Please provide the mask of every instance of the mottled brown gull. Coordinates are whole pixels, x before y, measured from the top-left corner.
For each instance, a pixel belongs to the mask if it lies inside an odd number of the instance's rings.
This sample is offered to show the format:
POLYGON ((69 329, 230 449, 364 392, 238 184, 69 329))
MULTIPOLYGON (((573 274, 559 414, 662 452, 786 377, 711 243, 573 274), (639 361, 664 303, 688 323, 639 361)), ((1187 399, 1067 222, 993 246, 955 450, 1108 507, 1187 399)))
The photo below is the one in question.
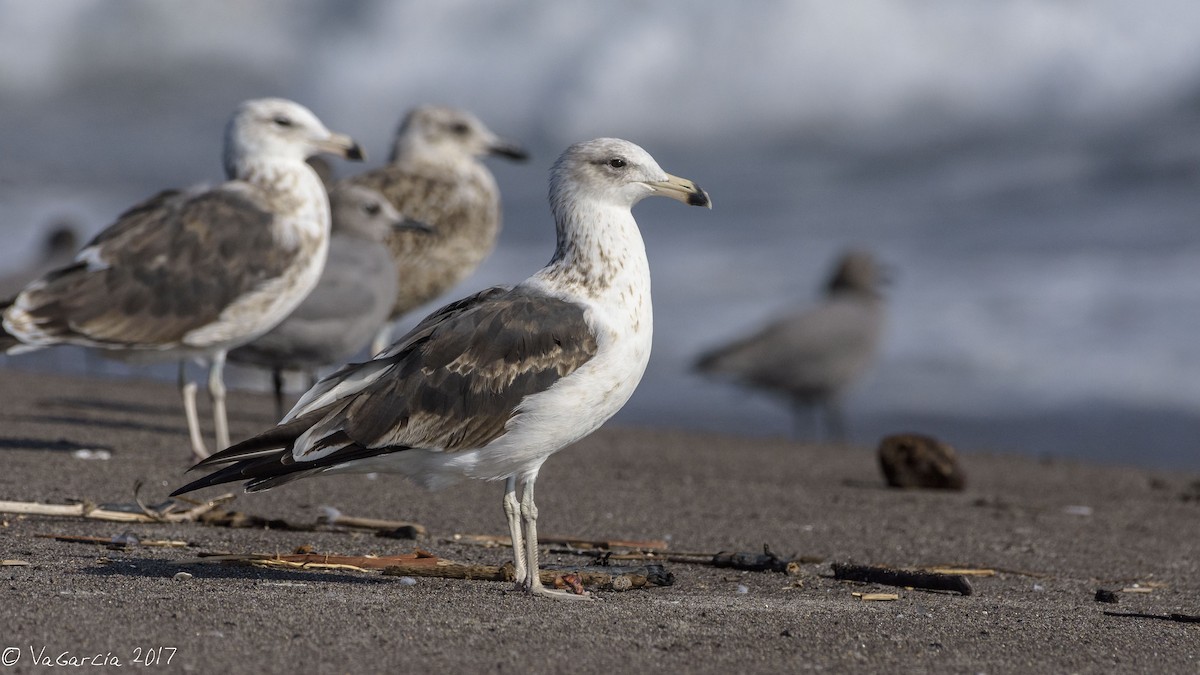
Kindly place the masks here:
POLYGON ((690 181, 666 174, 649 154, 629 141, 598 139, 569 147, 552 168, 550 200, 557 227, 556 252, 548 265, 515 287, 493 287, 441 308, 369 362, 349 365, 318 383, 276 427, 201 462, 197 468, 236 462, 181 488, 174 494, 245 479, 248 492, 267 489, 310 475, 344 472, 400 472, 431 488, 465 478, 506 481, 503 505, 508 520, 518 584, 536 596, 580 598, 543 587, 539 578, 534 486, 540 467, 550 455, 593 432, 624 405, 640 380, 650 355, 652 326, 649 265, 631 207, 645 197, 659 194, 693 205, 710 206, 707 194, 690 181))
POLYGON ((347 184, 335 187, 329 194, 332 217, 332 229, 327 262, 317 286, 285 320, 263 336, 228 353, 231 362, 257 366, 272 370, 278 417, 283 417, 283 371, 302 371, 310 376, 309 386, 315 383, 316 370, 327 366, 343 364, 365 348, 389 317, 397 291, 397 278, 394 260, 385 243, 394 230, 410 230, 429 236, 430 228, 422 223, 406 219, 379 192, 360 186, 347 184))
POLYGON ((875 359, 884 325, 884 304, 880 290, 882 279, 880 267, 869 253, 853 251, 841 257, 825 288, 826 296, 822 303, 810 309, 789 313, 750 335, 704 354, 697 361, 696 370, 782 396, 792 408, 797 434, 803 427, 803 418, 809 408, 824 408, 829 437, 839 441, 845 439, 845 427, 841 410, 841 397, 849 385, 859 378, 875 359))
MULTIPOLYGON (((526 154, 518 145, 498 137, 470 112, 446 107, 421 105, 408 112, 398 130, 388 165, 343 180, 382 192, 404 216, 429 224, 435 231, 432 237, 414 233, 396 233, 388 242, 397 263, 399 290, 390 318, 394 320, 442 295, 474 271, 493 249, 501 226, 500 196, 494 177, 479 158, 493 154, 524 161, 526 154)), ((388 345, 391 326, 386 324, 372 347, 376 353, 388 345)))
POLYGON ((72 264, 33 281, 4 309, 2 347, 12 353, 65 343, 98 348, 120 357, 160 356, 180 360, 180 382, 193 453, 200 459, 208 454, 201 434, 196 407, 196 384, 186 378, 186 360, 193 358, 210 362, 209 383, 218 446, 229 445, 222 370, 227 350, 262 335, 289 314, 314 287, 325 263, 331 218, 325 189, 304 158, 321 151, 361 160, 361 148, 347 136, 330 132, 306 107, 284 99, 256 99, 240 104, 225 130, 224 164, 229 181, 209 190, 165 191, 127 211, 83 248, 72 264))

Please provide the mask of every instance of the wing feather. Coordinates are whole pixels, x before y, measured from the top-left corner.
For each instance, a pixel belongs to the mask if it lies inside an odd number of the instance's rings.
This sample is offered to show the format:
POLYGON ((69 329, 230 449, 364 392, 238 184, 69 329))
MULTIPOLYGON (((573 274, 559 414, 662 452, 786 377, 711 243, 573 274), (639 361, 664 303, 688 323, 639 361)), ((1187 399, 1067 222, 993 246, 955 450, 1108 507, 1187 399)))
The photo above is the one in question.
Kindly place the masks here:
POLYGON ((208 458, 202 466, 238 462, 181 490, 245 479, 264 489, 300 472, 312 472, 359 459, 417 448, 453 452, 482 447, 502 436, 525 397, 544 391, 591 359, 598 347, 582 306, 526 290, 495 287, 451 304, 429 316, 387 351, 366 363, 350 364, 317 384, 277 427, 208 458))
POLYGON ((164 348, 180 344, 188 333, 215 321, 234 300, 282 274, 295 254, 273 246, 273 215, 264 202, 239 185, 236 189, 224 187, 195 194, 167 190, 129 209, 82 250, 74 264, 43 277, 20 294, 14 303, 23 315, 18 329, 42 336, 46 341, 139 348, 164 348), (237 255, 247 250, 262 251, 262 256, 237 255))

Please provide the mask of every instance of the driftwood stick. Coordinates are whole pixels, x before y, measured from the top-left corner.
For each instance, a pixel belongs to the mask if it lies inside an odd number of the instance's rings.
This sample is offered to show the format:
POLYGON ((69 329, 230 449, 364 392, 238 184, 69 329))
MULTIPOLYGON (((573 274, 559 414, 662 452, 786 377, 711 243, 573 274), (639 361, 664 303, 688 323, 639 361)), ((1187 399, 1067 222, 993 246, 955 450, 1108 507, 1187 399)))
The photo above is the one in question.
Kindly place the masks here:
POLYGON ((793 565, 792 561, 781 558, 770 550, 769 546, 764 544, 762 553, 736 552, 722 551, 713 556, 711 564, 718 568, 729 568, 748 571, 762 571, 789 572, 789 566, 793 565))
POLYGON ((191 546, 190 542, 177 540, 141 540, 123 535, 116 537, 104 537, 46 534, 35 534, 34 537, 53 539, 57 541, 69 543, 80 543, 100 545, 113 549, 122 549, 136 546, 174 548, 185 548, 191 546))
POLYGON ((1178 613, 1173 613, 1164 615, 1140 613, 1126 612, 1104 611, 1103 614, 1109 616, 1131 618, 1143 618, 1186 623, 1200 623, 1200 615, 1193 615, 1178 613))
POLYGON ((703 565, 752 571, 769 571, 780 572, 793 576, 801 574, 801 565, 806 564, 823 563, 824 559, 817 556, 798 556, 788 559, 781 558, 770 551, 768 547, 764 547, 764 553, 736 552, 669 552, 641 551, 619 552, 600 550, 552 549, 551 552, 588 556, 597 559, 603 566, 615 561, 654 561, 683 564, 703 565))
POLYGON ((233 495, 224 495, 215 499, 195 505, 183 511, 176 512, 160 511, 162 512, 146 511, 140 504, 138 511, 108 509, 89 503, 62 505, 42 504, 34 502, 0 501, 0 513, 27 515, 39 515, 57 517, 69 517, 114 522, 139 523, 157 523, 194 521, 204 514, 233 499, 233 495))
POLYGON ((928 572, 903 570, 873 566, 867 566, 844 563, 833 563, 832 567, 835 579, 941 591, 953 591, 965 596, 973 594, 973 588, 969 580, 964 576, 932 573, 928 572))
MULTIPOLYGON (((597 540, 573 537, 538 536, 539 544, 564 546, 579 550, 597 550, 630 549, 644 551, 659 551, 668 549, 668 542, 661 540, 597 540)), ((452 542, 492 547, 501 546, 511 547, 511 538, 506 535, 487 535, 457 534, 453 536, 452 542)))
POLYGON ((194 522, 210 526, 236 528, 265 528, 290 531, 315 531, 329 526, 372 530, 381 536, 393 536, 399 538, 412 538, 425 534, 426 528, 418 523, 353 517, 337 513, 319 518, 316 523, 295 523, 281 519, 271 519, 220 508, 236 498, 233 494, 225 494, 210 500, 199 502, 177 498, 156 506, 148 506, 139 498, 140 483, 135 486, 133 505, 99 506, 90 502, 60 505, 13 501, 0 501, 0 513, 86 519, 99 521, 144 524, 194 522))
POLYGON ((318 523, 324 525, 370 530, 380 533, 397 532, 404 532, 407 538, 414 538, 418 536, 424 536, 427 532, 424 526, 416 522, 366 518, 349 516, 336 512, 318 517, 318 523))
POLYGON ((423 551, 413 553, 388 556, 366 556, 304 553, 280 555, 252 554, 202 554, 197 558, 181 561, 175 564, 221 564, 248 565, 273 568, 364 571, 385 569, 398 565, 430 567, 440 563, 449 562, 423 551))
MULTIPOLYGON (((1020 576, 1024 576, 1034 578, 1050 578, 1050 574, 1032 571, 985 565, 977 565, 966 563, 949 563, 929 566, 924 568, 927 571, 945 573, 952 573, 945 570, 955 568, 961 568, 965 570, 970 570, 991 571, 997 574, 1020 576)), ((976 571, 973 575, 987 575, 976 571)), ((963 574, 973 574, 964 570, 963 574)))
POLYGON ((319 531, 329 527, 347 527, 353 529, 372 529, 380 536, 393 536, 397 538, 413 538, 425 532, 425 528, 419 524, 402 521, 392 521, 358 518, 338 515, 334 518, 323 516, 314 523, 297 523, 282 519, 272 519, 232 510, 214 510, 203 515, 199 520, 204 525, 234 528, 262 528, 279 530, 304 532, 319 531))
POLYGON ((373 530, 382 535, 390 534, 402 538, 413 538, 426 532, 424 526, 416 523, 351 517, 338 514, 332 518, 323 518, 314 523, 295 523, 282 519, 273 519, 220 508, 235 499, 234 495, 226 494, 204 502, 176 499, 159 506, 148 506, 137 497, 135 487, 135 503, 127 506, 121 505, 106 508, 90 502, 60 505, 31 502, 0 501, 0 513, 86 519, 99 521, 144 524, 194 522, 209 526, 236 528, 265 528, 290 531, 315 531, 330 526, 373 530))
MULTIPOLYGON (((280 569, 369 571, 382 569, 384 575, 496 581, 515 581, 515 572, 511 562, 501 566, 463 564, 440 558, 428 552, 418 550, 413 553, 388 556, 362 556, 303 553, 280 555, 254 554, 202 554, 197 558, 181 561, 175 564, 223 564, 248 565, 280 569)), ((596 589, 620 591, 653 586, 668 586, 674 583, 674 576, 658 564, 636 567, 557 569, 541 569, 540 574, 543 583, 551 587, 581 589, 585 586, 596 589)))
MULTIPOLYGON (((610 571, 599 571, 586 569, 576 570, 538 570, 541 581, 549 587, 569 587, 577 583, 593 589, 621 591, 652 586, 664 586, 673 584, 673 575, 656 565, 634 568, 614 568, 610 571)), ((500 566, 465 564, 441 562, 435 565, 398 565, 384 569, 384 575, 515 582, 515 573, 511 563, 500 566)))

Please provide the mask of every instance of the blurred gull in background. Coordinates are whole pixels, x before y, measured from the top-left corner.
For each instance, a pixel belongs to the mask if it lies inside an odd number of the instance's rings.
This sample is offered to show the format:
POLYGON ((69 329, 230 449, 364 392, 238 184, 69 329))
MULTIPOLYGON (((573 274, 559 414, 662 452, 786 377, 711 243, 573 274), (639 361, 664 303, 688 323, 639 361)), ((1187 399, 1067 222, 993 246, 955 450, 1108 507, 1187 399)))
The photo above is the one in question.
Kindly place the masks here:
POLYGON ((120 357, 157 356, 179 359, 179 378, 193 453, 198 459, 207 456, 196 409, 196 384, 186 379, 186 360, 194 358, 210 361, 209 386, 218 446, 229 446, 223 368, 227 350, 263 334, 288 315, 315 286, 325 262, 329 240, 330 218, 326 191, 305 158, 321 151, 361 160, 361 149, 350 137, 330 132, 307 108, 285 99, 256 99, 240 104, 226 128, 224 160, 229 182, 208 190, 167 190, 129 209, 78 253, 74 263, 32 282, 4 308, 0 347, 13 354, 63 343, 98 348, 120 357))
MULTIPOLYGON (((400 212, 433 228, 432 234, 412 230, 392 232, 388 242, 396 261, 399 290, 389 318, 394 320, 443 294, 474 271, 495 246, 501 219, 499 190, 491 173, 477 158, 492 154, 523 161, 528 155, 517 145, 499 138, 471 113, 447 107, 421 106, 409 111, 398 130, 388 165, 344 180, 343 183, 365 186, 383 193, 400 212)), ((373 354, 383 350, 389 341, 390 325, 385 325, 372 345, 373 354)))
POLYGON ((268 368, 272 371, 278 419, 286 412, 283 401, 283 371, 302 371, 309 375, 309 388, 315 383, 317 369, 331 365, 341 365, 366 347, 389 318, 396 297, 398 284, 396 265, 385 243, 395 230, 412 230, 417 237, 430 231, 426 224, 406 219, 378 192, 361 186, 345 184, 335 187, 329 194, 332 222, 328 259, 318 285, 289 317, 262 337, 229 353, 229 361, 268 368))
POLYGON ((729 378, 739 383, 785 397, 792 409, 797 437, 804 427, 804 417, 810 408, 824 410, 826 432, 830 439, 840 442, 845 441, 845 427, 841 404, 842 393, 875 361, 884 325, 884 303, 880 291, 883 280, 880 267, 870 254, 858 250, 842 255, 825 287, 825 300, 816 307, 777 319, 751 335, 706 353, 697 360, 696 367, 700 372, 729 378))

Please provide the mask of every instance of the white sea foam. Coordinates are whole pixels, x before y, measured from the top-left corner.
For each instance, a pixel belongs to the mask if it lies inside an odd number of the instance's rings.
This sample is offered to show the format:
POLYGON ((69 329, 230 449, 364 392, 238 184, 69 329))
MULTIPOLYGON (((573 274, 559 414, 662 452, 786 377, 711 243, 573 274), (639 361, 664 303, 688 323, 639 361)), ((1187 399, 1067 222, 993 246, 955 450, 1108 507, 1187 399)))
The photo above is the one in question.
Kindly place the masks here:
POLYGON ((153 0, 0 2, 0 148, 0 224, 6 236, 0 267, 13 267, 37 245, 33 229, 55 218, 75 216, 93 233, 129 205, 163 187, 220 179, 219 158, 211 152, 228 112, 240 99, 270 94, 303 100, 335 128, 355 134, 378 164, 404 108, 433 100, 474 109, 494 130, 538 149, 532 167, 492 164, 505 196, 505 228, 498 252, 455 294, 521 278, 547 260, 554 241, 545 200, 545 168, 567 142, 602 135, 626 136, 651 150, 669 171, 696 179, 712 193, 717 207, 707 218, 649 203, 637 207, 655 276, 656 339, 648 374, 620 420, 783 433, 788 416, 769 404, 686 374, 693 354, 756 324, 774 311, 812 298, 832 256, 848 245, 868 245, 897 269, 884 360, 849 400, 850 417, 931 413, 979 417, 1034 414, 1101 401, 1132 408, 1200 411, 1200 247, 1195 236, 1195 171, 1200 162, 1200 133, 1189 106, 1200 78, 1199 4, 1183 0, 969 3, 960 0, 758 3, 752 8, 724 1, 494 4, 477 2, 305 3, 279 17, 277 3, 260 0, 188 5, 153 0))

